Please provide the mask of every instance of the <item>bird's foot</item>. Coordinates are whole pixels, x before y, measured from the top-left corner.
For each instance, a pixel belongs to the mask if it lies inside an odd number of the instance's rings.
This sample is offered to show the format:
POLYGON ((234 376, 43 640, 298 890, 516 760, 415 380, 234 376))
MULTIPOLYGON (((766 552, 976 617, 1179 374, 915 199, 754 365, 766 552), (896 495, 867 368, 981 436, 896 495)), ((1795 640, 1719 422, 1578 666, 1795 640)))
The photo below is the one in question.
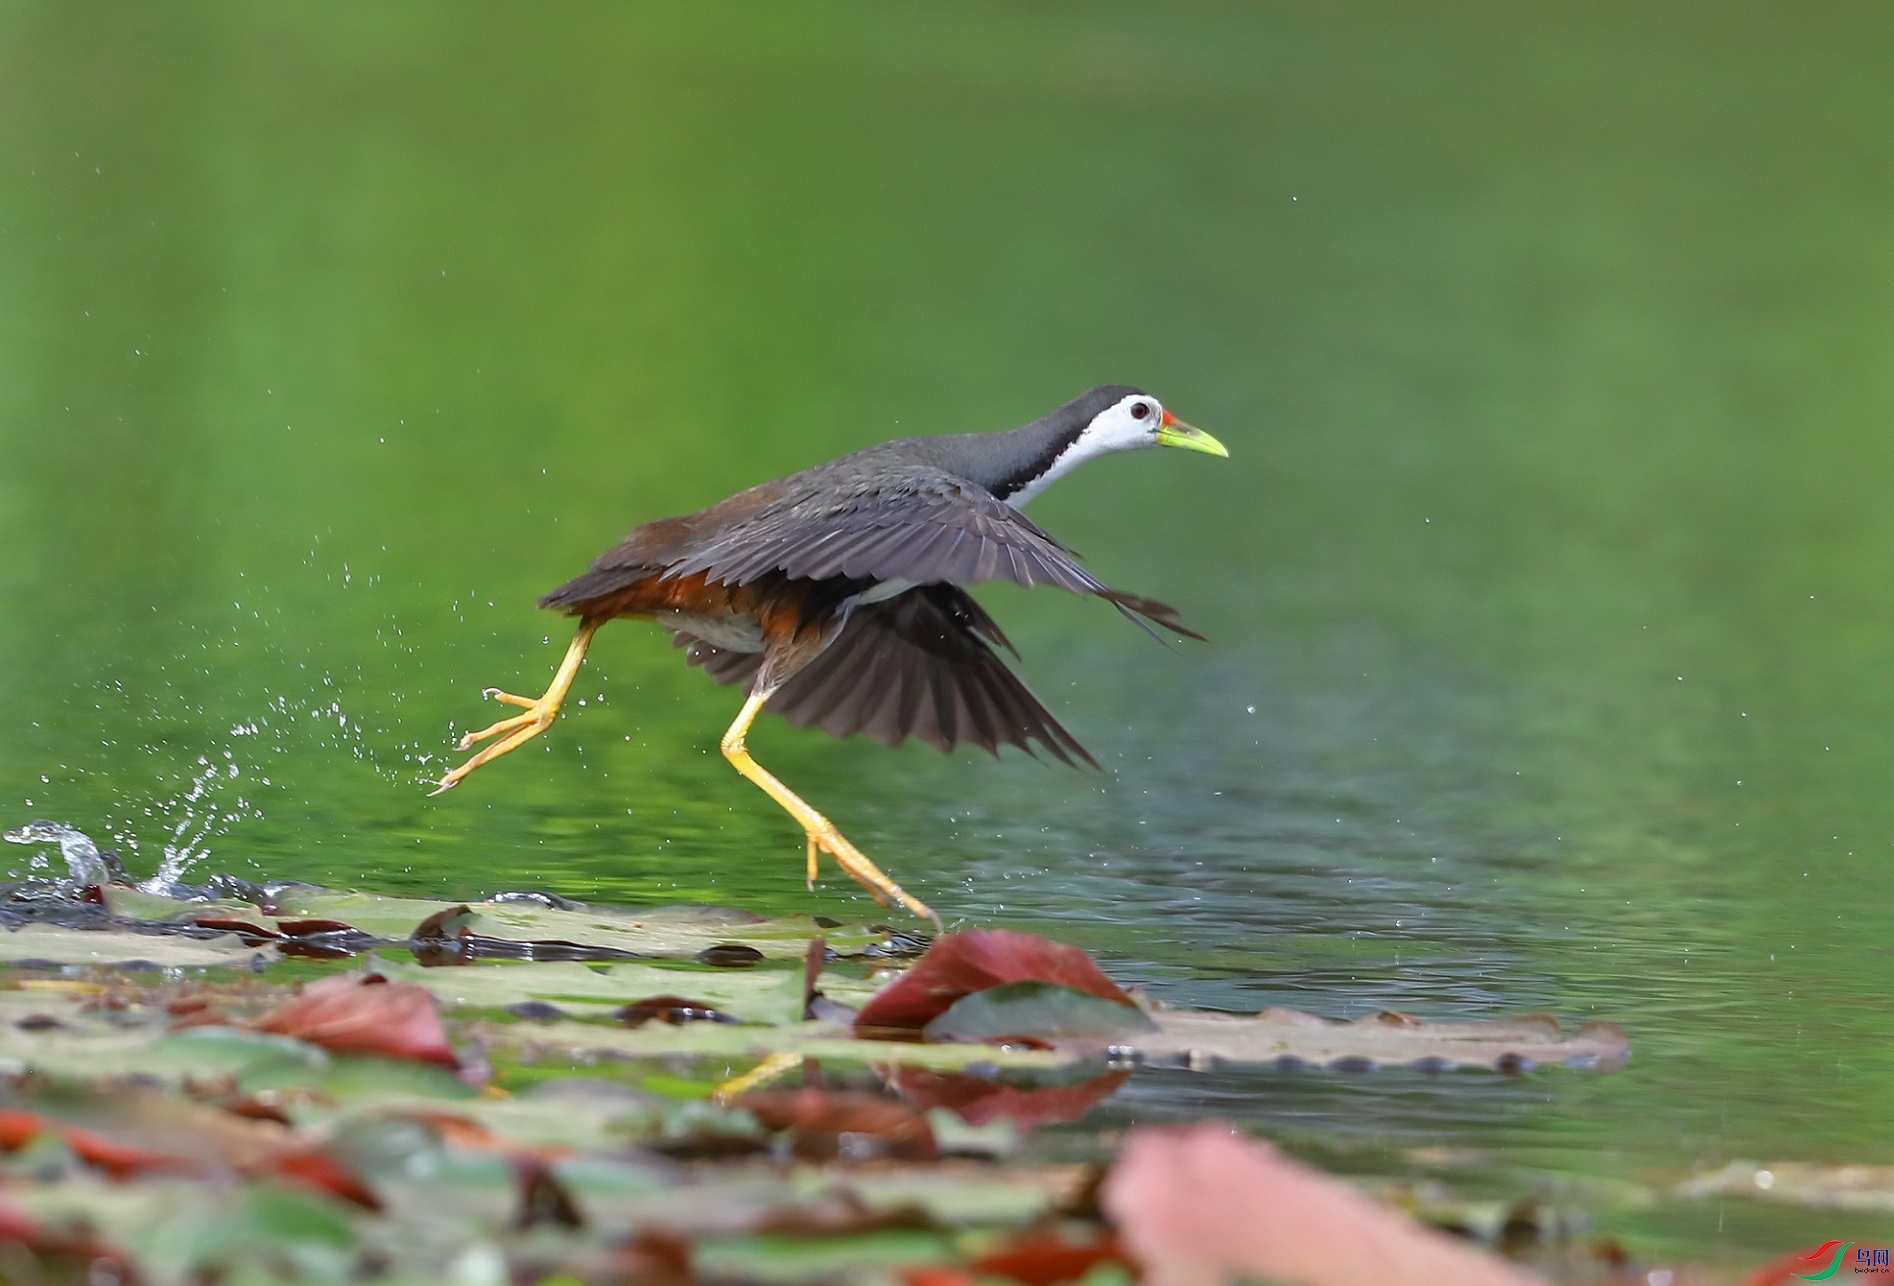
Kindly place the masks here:
POLYGON ((898 904, 917 916, 933 921, 937 931, 942 928, 941 918, 922 902, 904 891, 824 819, 822 825, 807 830, 811 886, 812 885, 817 851, 829 853, 848 876, 867 889, 880 905, 888 907, 898 904))
POLYGON ((488 739, 500 738, 464 763, 445 774, 430 794, 439 794, 450 789, 482 765, 510 752, 550 726, 558 712, 559 704, 546 698, 528 698, 490 688, 483 695, 507 705, 523 707, 526 713, 500 720, 477 732, 469 732, 460 739, 455 748, 456 752, 463 752, 488 739))
POLYGON ((805 1056, 798 1052, 778 1052, 767 1056, 747 1073, 720 1083, 712 1090, 712 1102, 726 1106, 732 1104, 743 1095, 779 1079, 784 1075, 803 1066, 805 1056))

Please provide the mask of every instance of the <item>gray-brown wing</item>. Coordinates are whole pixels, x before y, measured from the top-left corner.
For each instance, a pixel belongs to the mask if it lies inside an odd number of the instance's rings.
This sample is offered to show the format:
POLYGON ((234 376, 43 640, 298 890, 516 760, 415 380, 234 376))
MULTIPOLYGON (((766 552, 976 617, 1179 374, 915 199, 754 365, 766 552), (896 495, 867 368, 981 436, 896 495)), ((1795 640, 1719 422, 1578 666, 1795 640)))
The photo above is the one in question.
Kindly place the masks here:
POLYGON ((666 569, 666 576, 681 577, 702 573, 724 583, 744 585, 776 571, 796 580, 841 577, 933 583, 972 584, 1004 578, 1023 585, 1048 584, 1082 594, 1110 594, 1108 588, 1080 566, 1071 553, 1024 516, 975 485, 938 470, 916 469, 896 487, 867 488, 838 501, 818 491, 790 496, 733 524, 666 569))
MULTIPOLYGON (((834 641, 774 694, 764 707, 800 727, 818 726, 838 738, 860 733, 892 746, 912 736, 947 751, 964 741, 994 753, 1005 743, 1033 753, 1035 743, 1065 763, 1097 764, 1015 676, 993 648, 1009 646, 995 623, 963 590, 935 583, 883 602, 858 606, 834 641)), ((689 647, 689 660, 724 685, 752 679, 761 661, 760 654, 733 653, 680 634, 675 643, 689 647)))
POLYGON ((687 662, 690 666, 703 668, 719 685, 726 686, 738 683, 747 683, 755 676, 764 658, 761 652, 740 652, 722 648, 680 630, 671 630, 673 647, 687 649, 687 662))

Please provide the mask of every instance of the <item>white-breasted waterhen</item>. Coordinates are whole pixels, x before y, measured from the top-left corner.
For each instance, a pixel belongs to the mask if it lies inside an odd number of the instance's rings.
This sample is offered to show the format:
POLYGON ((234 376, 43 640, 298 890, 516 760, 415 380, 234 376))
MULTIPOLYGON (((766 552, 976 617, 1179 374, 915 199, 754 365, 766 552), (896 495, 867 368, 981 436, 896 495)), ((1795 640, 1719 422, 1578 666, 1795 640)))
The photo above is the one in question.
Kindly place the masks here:
POLYGON ((696 514, 645 523, 539 604, 579 618, 579 628, 547 691, 534 700, 489 688, 486 695, 526 711, 461 738, 458 751, 498 738, 440 780, 436 794, 545 730, 556 717, 596 630, 613 618, 655 619, 718 684, 747 683, 748 697, 720 743, 732 765, 791 814, 806 832, 808 877, 812 886, 822 851, 885 906, 893 902, 938 922, 932 911, 889 879, 827 820, 750 757, 744 739, 759 710, 842 737, 861 732, 892 746, 912 735, 946 750, 964 740, 996 754, 1002 742, 1032 752, 1034 742, 1065 763, 1095 762, 1010 670, 994 649, 1012 645, 963 587, 998 578, 1102 597, 1124 613, 1196 639, 1171 606, 1111 589, 1080 567, 1074 555, 1019 512, 1020 507, 1086 459, 1137 448, 1169 445, 1227 457, 1217 439, 1174 418, 1154 397, 1130 386, 1096 387, 1039 420, 1008 432, 917 437, 885 443, 741 492, 696 514))

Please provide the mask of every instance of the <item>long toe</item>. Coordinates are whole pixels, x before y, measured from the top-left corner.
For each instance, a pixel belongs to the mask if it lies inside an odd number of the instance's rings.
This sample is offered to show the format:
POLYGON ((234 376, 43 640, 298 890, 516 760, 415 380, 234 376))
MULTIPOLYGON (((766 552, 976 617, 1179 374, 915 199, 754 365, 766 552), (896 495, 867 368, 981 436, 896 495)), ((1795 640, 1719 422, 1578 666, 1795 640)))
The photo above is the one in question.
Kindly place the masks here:
POLYGON ((822 849, 830 853, 844 872, 870 893, 881 906, 888 907, 898 904, 916 916, 932 921, 938 928, 941 924, 940 917, 922 902, 906 892, 886 875, 869 859, 838 833, 831 829, 825 833, 811 832, 822 849))
POLYGON ((550 725, 551 720, 535 709, 524 714, 500 720, 479 731, 466 733, 455 746, 456 752, 463 752, 482 742, 494 737, 515 732, 537 722, 541 729, 550 725))

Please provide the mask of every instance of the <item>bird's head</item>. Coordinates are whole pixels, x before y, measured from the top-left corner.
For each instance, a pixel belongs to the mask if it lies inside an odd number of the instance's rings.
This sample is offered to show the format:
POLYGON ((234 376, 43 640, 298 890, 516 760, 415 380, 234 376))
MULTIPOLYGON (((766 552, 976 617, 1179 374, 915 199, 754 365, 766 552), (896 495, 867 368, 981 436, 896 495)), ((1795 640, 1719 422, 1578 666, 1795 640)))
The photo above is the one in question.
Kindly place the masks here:
POLYGON ((1177 447, 1227 458, 1229 452, 1215 437, 1176 418, 1152 395, 1128 386, 1108 386, 1093 390, 1077 401, 1093 403, 1097 407, 1070 447, 1080 459, 1112 452, 1154 446, 1177 447))
POLYGON ((988 456, 983 462, 992 468, 992 475, 978 475, 999 497, 1019 508, 1080 464, 1106 454, 1155 446, 1174 446, 1227 458, 1228 452, 1214 437, 1175 418, 1153 395, 1129 386, 1114 385, 1095 388, 1029 425, 1004 436, 1012 450, 988 456))

